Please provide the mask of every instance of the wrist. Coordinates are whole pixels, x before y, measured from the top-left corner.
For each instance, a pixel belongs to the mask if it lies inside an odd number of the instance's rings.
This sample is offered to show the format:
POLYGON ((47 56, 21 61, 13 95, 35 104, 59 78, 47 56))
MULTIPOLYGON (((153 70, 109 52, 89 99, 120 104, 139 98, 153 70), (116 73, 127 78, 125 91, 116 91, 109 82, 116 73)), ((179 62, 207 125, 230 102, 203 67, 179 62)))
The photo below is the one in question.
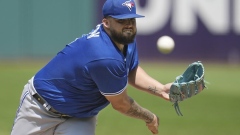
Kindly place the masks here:
POLYGON ((146 124, 150 124, 153 123, 156 118, 156 115, 152 114, 151 118, 147 119, 149 120, 144 122, 146 122, 146 124))
POLYGON ((154 114, 153 113, 153 118, 151 122, 146 122, 146 125, 149 126, 158 126, 159 124, 159 118, 154 114))

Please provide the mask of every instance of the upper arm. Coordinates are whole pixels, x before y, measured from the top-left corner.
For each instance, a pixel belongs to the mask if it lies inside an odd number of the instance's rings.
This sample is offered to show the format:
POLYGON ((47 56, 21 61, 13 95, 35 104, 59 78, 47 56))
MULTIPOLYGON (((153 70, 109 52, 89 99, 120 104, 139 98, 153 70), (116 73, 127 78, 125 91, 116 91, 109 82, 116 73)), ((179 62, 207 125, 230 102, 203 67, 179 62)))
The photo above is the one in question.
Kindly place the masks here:
POLYGON ((131 107, 132 102, 133 102, 129 96, 127 94, 127 90, 125 89, 121 94, 109 96, 105 96, 105 97, 111 104, 113 108, 123 113, 127 112, 131 107))
POLYGON ((132 70, 131 71, 129 74, 128 79, 129 83, 134 86, 142 85, 150 81, 151 80, 153 79, 139 66, 138 66, 132 70))
POLYGON ((148 91, 149 87, 154 88, 158 88, 162 89, 163 85, 159 82, 157 81, 146 73, 140 66, 137 66, 136 68, 132 70, 129 74, 129 80, 128 80, 131 85, 141 90, 148 91))
POLYGON ((136 67, 132 70, 129 72, 128 81, 130 84, 134 84, 136 79, 136 75, 138 67, 139 66, 136 67))

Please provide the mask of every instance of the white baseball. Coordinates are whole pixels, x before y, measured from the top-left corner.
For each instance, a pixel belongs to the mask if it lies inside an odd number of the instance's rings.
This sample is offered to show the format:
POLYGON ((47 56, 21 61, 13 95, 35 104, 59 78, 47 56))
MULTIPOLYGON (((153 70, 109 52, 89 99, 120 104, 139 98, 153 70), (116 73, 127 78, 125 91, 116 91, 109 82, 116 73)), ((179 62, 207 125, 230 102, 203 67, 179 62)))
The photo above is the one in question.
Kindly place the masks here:
POLYGON ((175 46, 175 42, 174 41, 171 37, 167 36, 164 36, 160 37, 157 41, 157 47, 160 52, 164 54, 168 54, 172 52, 175 46))

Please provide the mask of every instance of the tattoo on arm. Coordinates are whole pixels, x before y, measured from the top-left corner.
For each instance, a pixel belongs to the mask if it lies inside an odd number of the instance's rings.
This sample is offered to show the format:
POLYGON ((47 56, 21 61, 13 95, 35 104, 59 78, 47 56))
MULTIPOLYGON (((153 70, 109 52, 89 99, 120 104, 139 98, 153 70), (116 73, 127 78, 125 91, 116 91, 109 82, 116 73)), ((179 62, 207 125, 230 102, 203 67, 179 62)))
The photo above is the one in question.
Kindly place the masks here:
POLYGON ((148 89, 149 91, 154 93, 155 94, 157 92, 156 87, 153 87, 149 86, 148 89))
POLYGON ((129 96, 131 104, 131 108, 126 112, 126 115, 136 118, 141 119, 148 123, 151 123, 153 121, 154 117, 153 113, 152 113, 148 110, 144 108, 143 108, 139 105, 130 97, 129 96))

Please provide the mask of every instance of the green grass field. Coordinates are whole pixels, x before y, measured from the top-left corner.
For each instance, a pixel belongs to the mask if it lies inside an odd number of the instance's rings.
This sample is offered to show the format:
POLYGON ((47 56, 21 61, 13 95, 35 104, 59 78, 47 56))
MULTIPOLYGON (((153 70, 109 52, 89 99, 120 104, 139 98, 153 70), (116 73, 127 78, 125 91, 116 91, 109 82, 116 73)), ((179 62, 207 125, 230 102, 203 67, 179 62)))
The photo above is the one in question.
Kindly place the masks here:
MULTIPOLYGON (((205 90, 197 96, 191 98, 180 103, 180 108, 184 116, 183 117, 177 116, 171 103, 159 98, 137 90, 129 86, 128 90, 129 95, 135 99, 139 104, 157 114, 160 118, 159 134, 164 135, 240 135, 240 65, 231 66, 224 64, 218 64, 204 63, 205 67, 205 79, 211 84, 208 84, 208 89, 205 90)), ((20 95, 25 84, 46 62, 26 62, 22 61, 16 62, 0 62, 0 82, 1 86, 0 103, 1 110, 0 113, 1 120, 0 121, 0 135, 9 135, 15 115, 16 110, 19 104, 20 95)), ((151 135, 144 122, 127 117, 117 112, 109 106, 99 113, 98 119, 98 123, 96 131, 96 135, 151 135)), ((173 81, 177 75, 180 75, 190 63, 171 63, 157 62, 160 64, 154 63, 144 63, 140 65, 146 70, 147 74, 148 73, 156 79, 163 83, 167 83, 173 81)))

